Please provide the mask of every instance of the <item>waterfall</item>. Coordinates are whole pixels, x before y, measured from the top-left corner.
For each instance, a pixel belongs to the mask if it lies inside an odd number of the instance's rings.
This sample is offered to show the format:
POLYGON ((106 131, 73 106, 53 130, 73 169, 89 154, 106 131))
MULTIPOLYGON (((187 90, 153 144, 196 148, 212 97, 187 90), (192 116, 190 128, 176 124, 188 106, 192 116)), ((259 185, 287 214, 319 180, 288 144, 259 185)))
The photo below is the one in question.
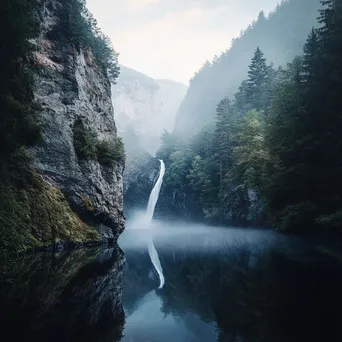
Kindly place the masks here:
POLYGON ((159 177, 150 195, 146 213, 148 221, 148 222, 152 221, 155 209, 159 196, 160 190, 162 185, 163 179, 165 172, 165 165, 163 161, 159 160, 161 165, 160 168, 160 172, 159 177))
MULTIPOLYGON (((160 173, 157 181, 150 195, 146 213, 147 218, 148 222, 152 221, 155 209, 159 196, 165 172, 165 165, 163 161, 159 159, 160 163, 160 173)), ((148 249, 149 255, 154 266, 159 276, 160 280, 160 284, 159 288, 163 288, 165 281, 162 268, 158 254, 158 253, 153 243, 152 238, 148 245, 148 249)))

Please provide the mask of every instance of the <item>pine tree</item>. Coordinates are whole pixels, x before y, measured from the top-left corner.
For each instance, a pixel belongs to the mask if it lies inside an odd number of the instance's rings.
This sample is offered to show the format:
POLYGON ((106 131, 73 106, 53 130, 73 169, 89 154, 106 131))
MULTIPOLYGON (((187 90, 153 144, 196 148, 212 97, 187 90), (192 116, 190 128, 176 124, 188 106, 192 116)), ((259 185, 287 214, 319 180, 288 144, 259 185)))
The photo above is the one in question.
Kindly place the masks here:
POLYGON ((236 141, 238 142, 237 146, 233 148, 233 156, 234 166, 232 172, 233 177, 240 183, 246 183, 250 189, 256 187, 260 189, 262 186, 262 173, 264 164, 268 159, 268 152, 265 146, 264 137, 264 119, 262 113, 252 110, 247 113, 245 117, 240 120, 236 126, 235 133, 236 141))
POLYGON ((247 89, 248 85, 247 84, 247 80, 244 80, 241 84, 238 91, 235 95, 234 102, 234 110, 241 116, 248 112, 248 111, 252 109, 252 105, 248 102, 247 95, 247 89))
POLYGON ((304 48, 304 58, 295 61, 287 74, 289 80, 282 84, 273 103, 269 129, 267 137, 270 150, 278 168, 270 177, 269 197, 270 209, 275 215, 278 227, 298 229, 326 226, 342 228, 342 182, 341 178, 342 168, 342 146, 341 142, 342 116, 342 0, 337 0, 322 1, 323 8, 320 13, 319 21, 322 26, 316 31, 312 31, 304 48))
POLYGON ((264 109, 264 104, 262 100, 262 94, 265 89, 268 79, 268 69, 264 55, 258 46, 255 52, 249 67, 247 85, 246 94, 248 102, 252 105, 252 108, 259 111, 264 109))
POLYGON ((102 33, 98 26, 97 21, 87 8, 85 0, 61 0, 63 6, 60 7, 58 15, 59 18, 59 22, 49 34, 50 38, 59 41, 67 40, 79 49, 83 46, 85 46, 91 49, 97 62, 104 72, 106 72, 110 80, 114 85, 119 74, 120 69, 118 65, 118 54, 114 49, 110 40, 107 36, 102 33))
POLYGON ((308 86, 312 86, 316 79, 315 75, 318 69, 319 69, 318 60, 319 45, 318 36, 316 30, 313 28, 304 46, 303 68, 303 72, 302 74, 304 82, 308 83, 308 86))
POLYGON ((216 152, 215 157, 217 161, 219 169, 219 174, 220 184, 222 183, 223 177, 231 165, 232 139, 232 132, 233 112, 233 108, 231 102, 228 98, 223 98, 225 99, 221 100, 217 107, 216 114, 216 125, 214 141, 216 148, 216 152))
POLYGON ((316 119, 316 130, 313 131, 317 134, 317 154, 319 158, 317 162, 318 169, 320 173, 318 193, 320 194, 319 203, 326 215, 335 215, 334 211, 338 211, 342 206, 342 180, 340 176, 342 171, 342 161, 340 157, 342 154, 341 135, 342 127, 342 99, 341 95, 342 91, 342 0, 329 0, 327 1, 322 1, 323 8, 320 13, 319 21, 322 25, 318 31, 319 49, 318 57, 319 61, 319 68, 316 72, 320 90, 313 93, 317 100, 310 107, 316 119))

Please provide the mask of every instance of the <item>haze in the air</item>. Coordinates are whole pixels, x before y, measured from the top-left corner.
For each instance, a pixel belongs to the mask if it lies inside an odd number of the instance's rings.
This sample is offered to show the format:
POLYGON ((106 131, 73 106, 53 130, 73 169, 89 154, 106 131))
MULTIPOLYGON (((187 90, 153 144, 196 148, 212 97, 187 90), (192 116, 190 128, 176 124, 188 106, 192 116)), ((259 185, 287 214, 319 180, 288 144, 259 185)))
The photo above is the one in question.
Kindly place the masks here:
POLYGON ((100 26, 112 39, 115 49, 120 52, 120 63, 143 73, 155 79, 170 79, 184 83, 188 83, 192 76, 203 64, 207 60, 212 60, 213 56, 228 48, 232 39, 238 36, 241 30, 247 27, 258 15, 262 9, 267 14, 275 8, 279 0, 137 0, 88 0, 88 7, 98 20, 100 26))

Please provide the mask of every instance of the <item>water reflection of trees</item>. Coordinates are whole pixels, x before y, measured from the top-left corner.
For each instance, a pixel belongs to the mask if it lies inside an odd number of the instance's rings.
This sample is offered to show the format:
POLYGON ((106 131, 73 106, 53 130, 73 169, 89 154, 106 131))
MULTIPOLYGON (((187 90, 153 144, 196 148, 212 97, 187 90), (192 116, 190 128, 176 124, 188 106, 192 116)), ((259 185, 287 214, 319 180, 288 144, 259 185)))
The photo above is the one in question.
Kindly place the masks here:
MULTIPOLYGON (((217 327, 218 342, 250 342, 254 341, 271 342, 301 342, 342 341, 340 323, 342 319, 341 311, 342 303, 342 265, 315 253, 315 244, 305 244, 299 239, 278 238, 273 234, 264 239, 256 239, 249 234, 244 238, 229 238, 226 243, 209 238, 186 237, 163 245, 156 237, 155 246, 158 251, 166 280, 164 288, 156 292, 161 297, 163 315, 171 315, 186 324, 190 313, 217 327)), ((152 278, 153 269, 147 250, 127 253, 127 261, 130 266, 126 271, 124 292, 130 296, 132 313, 139 305, 138 301, 148 292, 158 287, 158 278, 156 274, 152 278)))
POLYGON ((2 336, 10 336, 13 341, 104 341, 113 342, 121 340, 124 322, 124 315, 121 302, 122 274, 124 258, 122 253, 118 248, 110 250, 84 250, 56 255, 46 253, 27 256, 18 259, 13 263, 12 268, 7 270, 5 278, 1 279, 0 286, 0 329, 2 336))
POLYGON ((182 316, 189 312, 196 314, 203 320, 217 324, 218 342, 239 341, 325 341, 324 336, 329 330, 333 341, 339 341, 334 333, 341 334, 337 319, 342 318, 339 313, 342 302, 340 289, 342 284, 339 265, 331 265, 327 268, 326 261, 312 263, 307 260, 291 259, 283 253, 284 248, 254 250, 247 246, 234 247, 230 246, 214 253, 184 253, 184 255, 160 253, 161 260, 167 281, 163 290, 158 292, 163 302, 162 310, 167 315, 182 316), (319 317, 323 311, 331 314, 330 320, 323 320, 319 317), (323 321, 327 325, 324 333, 319 329, 323 321))
POLYGON ((167 280, 164 290, 159 292, 163 302, 163 309, 164 314, 183 315, 189 311, 199 315, 204 321, 216 322, 222 335, 226 330, 233 339, 242 334, 246 337, 260 335, 259 331, 268 312, 275 301, 275 287, 270 286, 271 278, 265 269, 260 266, 265 261, 248 250, 231 248, 215 254, 193 254, 184 259, 178 260, 174 258, 169 258, 164 255, 161 256, 167 280))
POLYGON ((152 264, 146 246, 146 250, 128 251, 125 255, 126 259, 123 284, 123 300, 125 307, 125 311, 127 315, 132 314, 137 308, 139 301, 149 292, 158 287, 158 276, 155 272, 154 268, 152 264))

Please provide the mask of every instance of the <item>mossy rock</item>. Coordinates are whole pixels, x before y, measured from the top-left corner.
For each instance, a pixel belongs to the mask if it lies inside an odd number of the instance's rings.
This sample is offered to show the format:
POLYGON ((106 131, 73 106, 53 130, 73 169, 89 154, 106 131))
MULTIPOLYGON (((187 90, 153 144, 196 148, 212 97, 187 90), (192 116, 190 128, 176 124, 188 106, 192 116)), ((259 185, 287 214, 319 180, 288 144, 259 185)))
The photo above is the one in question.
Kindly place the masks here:
POLYGON ((67 200, 60 190, 54 187, 43 180, 41 176, 29 170, 26 170, 19 173, 15 173, 8 177, 4 177, 0 182, 0 232, 1 236, 0 245, 0 255, 5 251, 18 252, 37 247, 50 246, 60 242, 85 243, 86 242, 100 242, 101 239, 95 228, 89 226, 82 222, 75 212, 72 211, 67 200))

